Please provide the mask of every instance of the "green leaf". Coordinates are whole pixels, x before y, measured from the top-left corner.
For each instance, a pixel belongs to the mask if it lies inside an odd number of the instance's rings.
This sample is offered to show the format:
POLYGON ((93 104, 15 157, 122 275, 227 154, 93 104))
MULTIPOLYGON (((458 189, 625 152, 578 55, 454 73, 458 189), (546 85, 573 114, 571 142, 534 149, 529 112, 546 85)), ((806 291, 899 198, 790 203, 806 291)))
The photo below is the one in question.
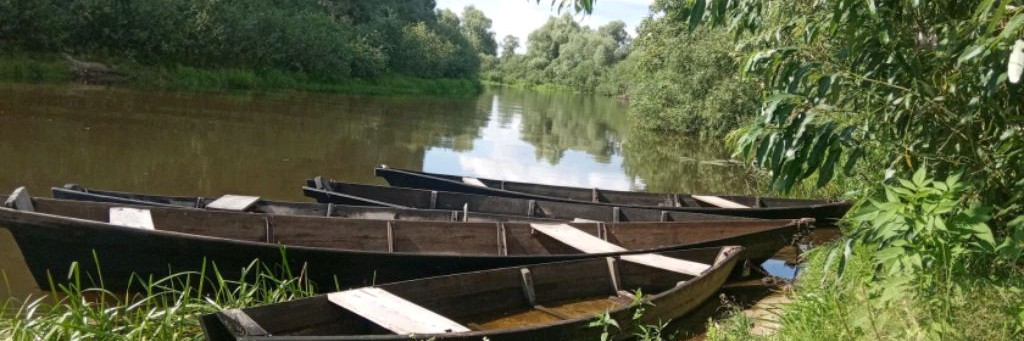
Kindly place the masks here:
POLYGON ((917 187, 924 187, 926 184, 926 174, 927 172, 926 167, 922 166, 913 174, 912 179, 913 183, 917 185, 917 187))
POLYGON ((703 16, 706 8, 706 4, 705 0, 696 0, 690 9, 689 24, 689 29, 693 30, 698 27, 703 19, 703 16))
POLYGON ((957 63, 960 64, 965 62, 976 57, 981 54, 985 51, 985 46, 977 45, 966 48, 959 58, 957 63))

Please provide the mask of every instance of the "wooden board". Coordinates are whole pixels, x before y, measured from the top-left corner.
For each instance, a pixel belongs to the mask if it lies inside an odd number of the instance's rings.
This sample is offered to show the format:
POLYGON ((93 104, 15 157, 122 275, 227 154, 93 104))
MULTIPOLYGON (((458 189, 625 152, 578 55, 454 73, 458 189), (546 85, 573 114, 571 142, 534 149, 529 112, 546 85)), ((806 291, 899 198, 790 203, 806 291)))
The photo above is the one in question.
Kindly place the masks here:
POLYGON ((250 196, 232 195, 228 194, 221 197, 206 205, 206 208, 233 211, 245 211, 257 203, 261 199, 258 197, 250 196))
POLYGON ((23 186, 22 186, 15 189, 4 204, 4 206, 18 210, 22 211, 31 212, 35 212, 31 197, 28 193, 27 189, 23 186))
POLYGON ((654 254, 640 254, 636 255, 624 255, 620 257, 621 260, 656 268, 694 276, 698 276, 711 267, 710 265, 654 254))
POLYGON ((111 224, 142 229, 151 230, 155 229, 149 209, 141 209, 122 207, 111 207, 109 210, 109 221, 111 224))
POLYGON ((467 177, 462 177, 462 179, 463 183, 475 186, 482 187, 489 187, 477 178, 467 177))
POLYGON ((429 310, 379 288, 371 287, 366 287, 328 294, 328 299, 332 302, 369 320, 374 323, 399 335, 418 334, 430 334, 468 332, 470 329, 429 310))
POLYGON ((690 196, 694 199, 720 208, 751 208, 748 206, 744 205, 716 196, 692 195, 690 196))
MULTIPOLYGON (((628 250, 620 246, 610 243, 566 224, 530 224, 535 230, 555 239, 578 250, 588 253, 622 252, 628 250)), ((670 271, 696 276, 709 269, 710 265, 689 261, 653 254, 642 254, 638 255, 625 255, 620 257, 621 260, 670 271)))
POLYGON ((625 248, 608 242, 599 238, 584 232, 568 224, 531 224, 530 226, 536 231, 540 232, 565 244, 586 253, 607 253, 628 251, 625 248))

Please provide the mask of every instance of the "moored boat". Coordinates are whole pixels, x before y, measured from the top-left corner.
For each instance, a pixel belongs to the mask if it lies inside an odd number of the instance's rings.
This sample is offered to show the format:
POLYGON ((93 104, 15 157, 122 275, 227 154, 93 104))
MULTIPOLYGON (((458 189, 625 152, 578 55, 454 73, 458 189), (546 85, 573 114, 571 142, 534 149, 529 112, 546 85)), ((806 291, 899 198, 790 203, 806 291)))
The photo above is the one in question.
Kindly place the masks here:
POLYGON ((822 224, 832 223, 838 220, 849 210, 851 203, 844 201, 738 196, 721 196, 621 191, 592 188, 584 188, 499 180, 432 173, 391 168, 386 165, 375 167, 375 174, 385 179, 391 186, 516 198, 579 203, 608 206, 645 208, 761 218, 776 219, 810 217, 822 224))
POLYGON ((231 309, 204 316, 200 319, 208 341, 252 340, 520 340, 602 340, 602 327, 590 325, 599 314, 606 316, 605 323, 614 323, 623 334, 633 333, 635 327, 662 323, 686 314, 717 292, 738 260, 737 254, 742 248, 730 246, 650 254, 605 257, 463 273, 347 290, 288 302, 241 309, 231 309), (636 261, 643 258, 657 258, 657 262, 636 261))
POLYGON ((70 200, 102 202, 146 206, 202 209, 285 215, 319 216, 357 219, 436 221, 503 222, 532 221, 552 221, 556 219, 534 218, 517 215, 504 215, 479 213, 469 214, 465 211, 400 208, 377 206, 338 205, 331 203, 324 204, 308 202, 296 202, 269 200, 258 197, 238 195, 225 195, 217 198, 197 196, 172 196, 89 189, 76 184, 68 184, 62 187, 53 187, 51 191, 53 198, 70 200), (236 198, 243 198, 242 204, 231 207, 218 206, 216 202, 236 198))
POLYGON ((307 180, 307 186, 303 187, 305 195, 315 199, 319 202, 350 205, 363 205, 401 208, 463 210, 471 215, 479 213, 505 215, 517 215, 526 217, 568 220, 584 220, 614 222, 651 222, 731 220, 749 220, 753 218, 679 211, 654 208, 642 208, 592 205, 584 203, 562 202, 480 195, 473 194, 370 185, 327 180, 320 177, 307 180))
POLYGON ((31 198, 19 190, 15 195, 0 198, 8 207, 0 208, 0 228, 10 232, 36 284, 45 290, 65 279, 61 276, 73 262, 78 262, 84 278, 102 278, 108 290, 124 290, 133 276, 165 276, 172 272, 197 271, 214 262, 227 278, 239 275, 239 271, 255 259, 304 270, 321 291, 338 284, 341 288, 476 270, 574 259, 711 246, 734 245, 747 246, 741 258, 757 261, 765 259, 790 242, 801 226, 809 221, 785 220, 714 221, 683 223, 480 223, 337 219, 322 217, 271 215, 37 198, 31 198))

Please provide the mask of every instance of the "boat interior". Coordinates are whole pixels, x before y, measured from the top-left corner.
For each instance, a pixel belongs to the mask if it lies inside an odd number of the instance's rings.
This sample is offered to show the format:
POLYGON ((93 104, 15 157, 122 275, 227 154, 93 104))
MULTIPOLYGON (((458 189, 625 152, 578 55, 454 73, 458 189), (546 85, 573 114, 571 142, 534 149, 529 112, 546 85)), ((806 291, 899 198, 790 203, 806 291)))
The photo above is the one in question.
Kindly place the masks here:
MULTIPOLYGON (((574 319, 592 319, 598 314, 628 307, 637 301, 636 293, 641 293, 644 298, 656 298, 705 273, 688 274, 635 262, 620 257, 599 257, 580 260, 474 272, 415 280, 349 290, 278 304, 241 309, 232 309, 204 317, 204 324, 208 332, 217 327, 222 334, 232 329, 250 336, 378 335, 439 334, 455 332, 485 331, 546 325, 574 319)), ((706 270, 729 259, 739 247, 717 247, 645 255, 703 264, 706 270)))

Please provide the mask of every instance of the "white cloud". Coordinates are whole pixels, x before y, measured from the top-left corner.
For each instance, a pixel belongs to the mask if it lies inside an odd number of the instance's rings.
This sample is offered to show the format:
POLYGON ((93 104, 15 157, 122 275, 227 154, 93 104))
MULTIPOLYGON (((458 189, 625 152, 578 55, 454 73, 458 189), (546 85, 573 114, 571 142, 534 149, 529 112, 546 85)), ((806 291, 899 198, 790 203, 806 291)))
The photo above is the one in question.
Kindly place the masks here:
MULTIPOLYGON (((500 42, 503 37, 510 35, 519 37, 521 44, 519 52, 524 52, 529 33, 544 24, 550 16, 558 15, 557 9, 551 7, 551 1, 547 0, 535 1, 529 0, 437 0, 437 8, 441 9, 446 8, 461 14, 465 6, 472 5, 484 12, 493 22, 492 30, 496 33, 496 39, 500 42)), ((589 17, 576 16, 581 24, 596 27, 603 25, 612 20, 623 20, 627 25, 627 31, 635 34, 634 30, 644 16, 648 15, 648 7, 654 0, 604 0, 596 2, 595 12, 589 17)))

